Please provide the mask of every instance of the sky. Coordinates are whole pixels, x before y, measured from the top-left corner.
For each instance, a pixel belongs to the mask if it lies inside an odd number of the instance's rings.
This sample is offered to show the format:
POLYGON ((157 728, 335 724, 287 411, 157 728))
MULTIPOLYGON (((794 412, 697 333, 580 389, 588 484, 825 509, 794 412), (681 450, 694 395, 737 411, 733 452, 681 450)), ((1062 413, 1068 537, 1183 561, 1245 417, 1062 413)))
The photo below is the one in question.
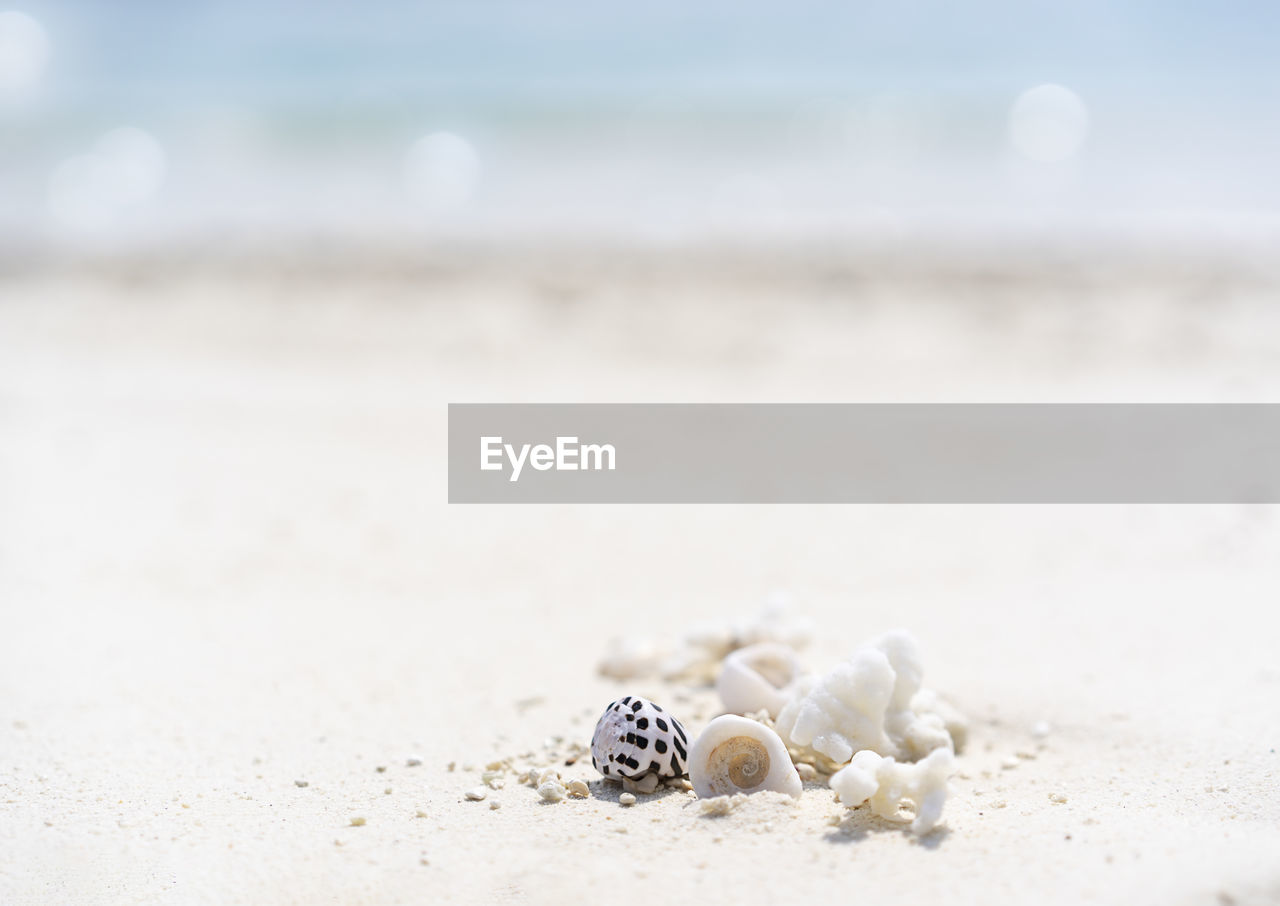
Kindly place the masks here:
POLYGON ((1242 3, 834 3, 652 3, 623 7, 587 3, 445 2, 77 2, 32 0, 0 12, 0 231, 54 241, 217 231, 431 233, 614 229, 676 235, 730 229, 789 231, 924 223, 1095 226, 1122 222, 1211 227, 1274 223, 1280 204, 1272 163, 1280 152, 1280 6, 1242 3))

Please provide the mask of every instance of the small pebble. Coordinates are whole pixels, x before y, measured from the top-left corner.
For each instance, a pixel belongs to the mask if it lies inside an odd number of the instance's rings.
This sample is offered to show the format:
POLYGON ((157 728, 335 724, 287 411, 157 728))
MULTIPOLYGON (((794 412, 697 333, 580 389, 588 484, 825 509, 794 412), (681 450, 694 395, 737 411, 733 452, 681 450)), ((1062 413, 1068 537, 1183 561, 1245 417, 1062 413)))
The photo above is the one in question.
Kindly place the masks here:
POLYGON ((501 803, 496 800, 491 800, 489 806, 489 810, 497 810, 501 808, 501 803))
POLYGON ((619 796, 619 803, 624 806, 632 806, 637 802, 637 798, 633 793, 625 792, 619 796))
POLYGON ((1019 767, 1020 761, 1016 756, 1011 756, 1004 759, 1001 764, 1002 769, 1007 770, 1019 767))
POLYGON ((422 762, 420 758, 413 757, 406 760, 406 767, 414 767, 421 766, 422 762))
POLYGON ((1031 729, 1031 734, 1034 738, 1041 739, 1045 738, 1050 734, 1051 730, 1050 724, 1046 721, 1041 720, 1035 723, 1031 729))
POLYGON ((309 786, 309 782, 305 780, 295 780, 295 785, 300 788, 305 788, 309 786))
POLYGON ((544 801, 551 802, 558 802, 564 799, 566 795, 566 789, 564 785, 557 780, 549 780, 537 786, 537 791, 539 795, 544 801))
POLYGON ((649 794, 655 791, 659 783, 659 778, 656 773, 651 773, 637 781, 632 780, 629 778, 623 778, 623 786, 625 791, 634 793, 649 794))
POLYGON ((578 798, 585 798, 589 796, 590 792, 588 784, 584 781, 580 779, 575 779, 568 784, 569 795, 578 798))
POLYGON ((699 810, 702 815, 713 817, 722 817, 731 813, 738 803, 734 796, 715 796, 708 799, 699 800, 699 810))
POLYGON ((531 769, 528 773, 528 781, 531 786, 537 787, 545 783, 553 781, 558 782, 560 778, 559 771, 551 767, 547 767, 542 769, 531 769))
POLYGON ((483 801, 487 796, 488 791, 486 787, 480 786, 466 791, 465 796, 466 799, 472 801, 483 801))
POLYGON ((809 764, 801 763, 795 766, 798 774, 802 782, 815 782, 818 778, 818 773, 815 767, 809 764))
POLYGON ((380 765, 375 768, 376 772, 381 773, 385 773, 388 768, 384 765, 380 765))
POLYGON ((427 813, 423 810, 419 809, 415 812, 415 818, 424 818, 428 817, 427 813))
POLYGON ((350 825, 358 827, 366 825, 366 818, 362 817, 354 817, 350 819, 350 825))
POLYGON ((1065 795, 1054 793, 1050 793, 1048 797, 1050 801, 1056 804, 1062 804, 1068 801, 1067 797, 1065 795))
POLYGON ((384 795, 391 795, 392 793, 392 788, 387 786, 384 790, 384 795))

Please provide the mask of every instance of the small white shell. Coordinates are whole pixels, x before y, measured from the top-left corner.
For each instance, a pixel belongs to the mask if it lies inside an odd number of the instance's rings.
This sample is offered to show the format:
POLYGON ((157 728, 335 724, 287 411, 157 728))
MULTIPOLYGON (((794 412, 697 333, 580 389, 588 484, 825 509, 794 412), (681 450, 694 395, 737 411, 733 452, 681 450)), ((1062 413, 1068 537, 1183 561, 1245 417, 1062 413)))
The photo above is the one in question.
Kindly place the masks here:
POLYGON ((567 794, 567 790, 564 784, 557 780, 549 780, 537 786, 537 793, 544 800, 548 802, 558 802, 564 799, 567 794))
POLYGON ((693 788, 699 798, 770 790, 799 798, 803 787, 786 747, 776 733, 759 722, 734 715, 723 715, 711 721, 689 750, 688 769, 693 788))
POLYGON ((717 690, 726 711, 738 714, 746 714, 764 710, 774 719, 785 705, 801 672, 801 667, 793 649, 780 643, 765 642, 738 649, 725 658, 717 682, 717 690))

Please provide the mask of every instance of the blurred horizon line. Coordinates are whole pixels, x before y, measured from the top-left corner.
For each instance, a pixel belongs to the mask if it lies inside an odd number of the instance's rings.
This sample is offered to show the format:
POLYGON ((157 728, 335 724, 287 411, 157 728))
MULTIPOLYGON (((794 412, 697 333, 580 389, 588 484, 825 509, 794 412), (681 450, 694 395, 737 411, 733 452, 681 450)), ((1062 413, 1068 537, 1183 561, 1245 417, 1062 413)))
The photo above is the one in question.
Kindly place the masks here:
POLYGON ((398 234, 380 238, 350 234, 283 235, 268 239, 247 236, 215 242, 174 237, 165 242, 69 247, 62 243, 22 242, 0 247, 0 283, 54 277, 116 278, 121 281, 181 279, 194 275, 238 279, 279 278, 322 281, 332 278, 445 281, 484 275, 495 279, 534 278, 552 297, 585 276, 650 279, 679 275, 749 285, 757 281, 825 284, 880 279, 899 281, 961 280, 1072 285, 1108 279, 1177 284, 1190 280, 1280 286, 1280 259, 1274 254, 1280 223, 1269 230, 1243 242, 1238 235, 1209 242, 1199 235, 1158 235, 1136 230, 1106 236, 1056 233, 1050 236, 1014 231, 980 233, 962 229, 889 236, 864 232, 778 237, 706 234, 669 238, 593 234, 454 235, 415 240, 398 234))

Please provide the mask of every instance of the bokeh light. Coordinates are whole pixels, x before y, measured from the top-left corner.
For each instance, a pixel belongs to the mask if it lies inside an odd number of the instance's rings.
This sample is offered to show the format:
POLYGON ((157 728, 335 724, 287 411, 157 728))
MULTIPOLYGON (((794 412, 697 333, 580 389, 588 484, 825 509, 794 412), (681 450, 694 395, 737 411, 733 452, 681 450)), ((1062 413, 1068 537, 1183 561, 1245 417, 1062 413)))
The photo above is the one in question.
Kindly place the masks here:
POLYGON ((51 176, 49 188, 49 210, 54 219, 63 226, 81 229, 108 227, 118 222, 123 216, 144 206, 158 194, 163 184, 167 167, 166 155, 162 146, 152 135, 138 128, 122 127, 104 133, 87 153, 69 158, 58 165, 51 176))
POLYGON ((1008 126, 1010 142, 1018 152, 1030 160, 1046 163, 1066 161, 1076 154, 1088 136, 1090 125, 1089 110, 1077 94, 1062 86, 1053 84, 1043 84, 1023 92, 1016 100, 1010 109, 1008 126))
POLYGON ((412 146, 405 160, 405 177, 406 187, 411 197, 428 210, 437 213, 451 213, 463 209, 472 201, 480 176, 480 162, 475 150, 467 140, 451 132, 436 132, 423 137, 412 146))
POLYGON ((0 100, 22 95, 37 84, 43 75, 49 55, 49 40, 44 27, 35 19, 25 13, 11 10, 0 12, 0 100))
POLYGON ((920 33, 918 17, 878 12, 871 30, 856 10, 831 5, 831 21, 762 6, 734 26, 742 32, 733 42, 707 41, 719 11, 691 31, 683 7, 667 0, 634 11, 636 28, 619 30, 581 4, 572 18, 584 31, 570 41, 555 16, 527 18, 512 5, 393 2, 373 12, 324 3, 299 30, 298 5, 227 0, 187 14, 172 5, 13 0, 22 11, 0 12, 0 126, 6 126, 0 174, 0 243, 37 236, 55 245, 70 235, 31 224, 108 222, 121 243, 152 241, 160 214, 171 241, 199 244, 262 229, 303 244, 317 235, 416 241, 421 230, 472 237, 648 235, 652 224, 746 236, 865 230, 873 208, 917 232, 1003 232, 1031 218, 1073 235, 1127 218, 1201 231, 1214 215, 1230 215, 1250 232, 1280 217, 1280 188, 1268 178, 1280 139, 1272 94, 1278 57, 1261 46, 1277 30, 1206 15, 1192 24, 1223 28, 1221 47, 1143 44, 1152 24, 1136 12, 1085 10, 1042 30, 988 7, 992 27, 975 33, 952 7, 933 3, 928 20, 949 25, 920 33), (142 125, 156 135, 183 178, 165 183, 164 204, 141 217, 130 197, 154 194, 158 168, 136 154, 137 175, 104 181, 92 137, 122 122, 142 125), (1116 53, 1103 54, 1087 39, 1104 19, 1116 53))

